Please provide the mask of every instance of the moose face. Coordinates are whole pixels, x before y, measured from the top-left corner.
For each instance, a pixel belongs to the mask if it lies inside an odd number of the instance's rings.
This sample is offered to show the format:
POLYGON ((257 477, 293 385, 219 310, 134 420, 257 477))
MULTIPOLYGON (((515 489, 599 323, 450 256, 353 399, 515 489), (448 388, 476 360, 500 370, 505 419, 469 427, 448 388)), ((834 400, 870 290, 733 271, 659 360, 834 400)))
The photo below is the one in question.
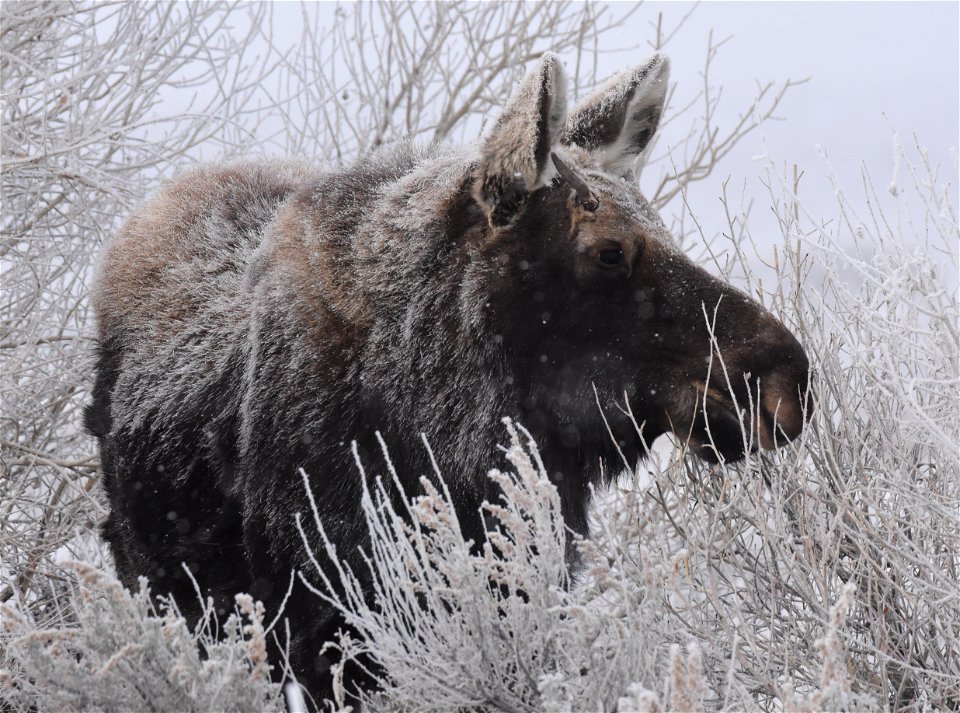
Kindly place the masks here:
POLYGON ((526 81, 486 142, 474 191, 491 224, 482 252, 491 319, 516 370, 525 422, 536 432, 579 451, 615 437, 622 447, 640 448, 638 430, 646 442, 669 430, 707 461, 736 460, 748 450, 776 447, 798 436, 807 415, 808 358, 794 336, 756 302, 698 267, 676 249, 659 216, 643 198, 632 179, 631 166, 653 136, 663 108, 667 84, 668 62, 659 56, 614 78, 608 85, 575 107, 568 119, 564 116, 563 79, 559 63, 549 55, 526 81))

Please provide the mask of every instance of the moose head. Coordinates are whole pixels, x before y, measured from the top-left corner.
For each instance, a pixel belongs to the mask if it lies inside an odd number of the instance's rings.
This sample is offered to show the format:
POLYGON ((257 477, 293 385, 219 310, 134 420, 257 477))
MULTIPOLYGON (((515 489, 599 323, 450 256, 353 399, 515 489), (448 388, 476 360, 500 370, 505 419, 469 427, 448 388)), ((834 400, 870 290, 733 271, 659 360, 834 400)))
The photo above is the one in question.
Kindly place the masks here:
POLYGON ((632 170, 657 130, 667 96, 669 63, 661 54, 621 73, 567 112, 565 77, 559 59, 547 53, 523 82, 483 144, 472 193, 488 219, 474 278, 487 284, 489 326, 509 356, 521 398, 521 418, 537 436, 555 446, 589 455, 613 434, 622 446, 636 447, 669 430, 707 461, 736 460, 749 451, 774 448, 798 436, 808 415, 808 358, 795 337, 770 313, 749 297, 695 265, 677 249, 661 218, 640 193, 632 170))

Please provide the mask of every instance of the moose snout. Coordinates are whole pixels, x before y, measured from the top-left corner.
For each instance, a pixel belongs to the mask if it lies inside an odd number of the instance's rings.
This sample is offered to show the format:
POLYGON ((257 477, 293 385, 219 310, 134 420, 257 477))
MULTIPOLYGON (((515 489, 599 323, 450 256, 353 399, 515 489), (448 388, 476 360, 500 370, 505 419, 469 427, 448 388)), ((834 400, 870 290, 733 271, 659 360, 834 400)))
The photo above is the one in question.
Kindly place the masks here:
POLYGON ((783 445, 799 436, 812 413, 812 402, 807 371, 795 372, 785 370, 772 372, 759 386, 761 414, 764 422, 759 429, 761 445, 769 449, 783 445))
POLYGON ((767 344, 766 348, 742 354, 740 368, 743 374, 743 382, 749 389, 746 406, 754 410, 752 417, 755 422, 755 433, 760 446, 766 449, 773 449, 783 445, 799 436, 812 413, 812 397, 809 381, 809 359, 799 342, 783 327, 776 323, 760 342, 767 344))

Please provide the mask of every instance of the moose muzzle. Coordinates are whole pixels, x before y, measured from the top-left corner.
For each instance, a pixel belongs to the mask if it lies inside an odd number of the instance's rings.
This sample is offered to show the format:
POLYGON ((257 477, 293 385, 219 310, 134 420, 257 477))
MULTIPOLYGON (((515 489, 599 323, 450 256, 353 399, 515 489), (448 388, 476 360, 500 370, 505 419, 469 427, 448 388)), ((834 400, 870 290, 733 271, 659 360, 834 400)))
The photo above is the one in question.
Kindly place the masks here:
POLYGON ((746 452, 780 447, 799 436, 812 412, 812 396, 809 384, 809 363, 806 353, 793 335, 768 313, 761 331, 740 346, 724 349, 721 343, 708 360, 704 379, 692 381, 692 391, 695 395, 694 411, 689 431, 689 440, 700 456, 711 462, 740 459, 746 452))

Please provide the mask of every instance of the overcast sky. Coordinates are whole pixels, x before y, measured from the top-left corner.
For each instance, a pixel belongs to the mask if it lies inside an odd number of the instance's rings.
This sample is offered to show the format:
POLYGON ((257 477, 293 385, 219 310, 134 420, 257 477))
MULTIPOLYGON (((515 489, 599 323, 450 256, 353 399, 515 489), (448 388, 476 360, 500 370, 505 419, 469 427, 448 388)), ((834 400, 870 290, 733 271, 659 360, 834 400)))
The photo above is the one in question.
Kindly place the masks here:
MULTIPOLYGON (((785 121, 769 122, 734 151, 716 173, 690 193, 690 201, 706 222, 719 231, 722 214, 717 206, 721 181, 730 176, 732 185, 747 184, 747 192, 762 200, 762 162, 756 158, 766 153, 780 164, 797 164, 806 172, 799 193, 816 215, 832 215, 832 193, 816 148, 822 146, 840 181, 859 197, 860 164, 864 162, 878 189, 885 190, 894 173, 891 126, 903 143, 912 145, 914 132, 952 186, 953 203, 957 203, 956 153, 960 128, 960 4, 953 2, 708 2, 699 4, 668 49, 679 91, 700 86, 707 36, 712 29, 715 41, 730 36, 711 67, 712 83, 725 89, 717 124, 732 123, 754 95, 757 81, 810 78, 808 82, 789 91, 778 113, 785 121)), ((636 44, 638 36, 649 37, 647 22, 662 11, 666 27, 675 25, 695 4, 649 2, 617 33, 616 41, 623 45, 636 44)), ((755 209, 750 222, 756 237, 776 226, 767 211, 755 209)))

